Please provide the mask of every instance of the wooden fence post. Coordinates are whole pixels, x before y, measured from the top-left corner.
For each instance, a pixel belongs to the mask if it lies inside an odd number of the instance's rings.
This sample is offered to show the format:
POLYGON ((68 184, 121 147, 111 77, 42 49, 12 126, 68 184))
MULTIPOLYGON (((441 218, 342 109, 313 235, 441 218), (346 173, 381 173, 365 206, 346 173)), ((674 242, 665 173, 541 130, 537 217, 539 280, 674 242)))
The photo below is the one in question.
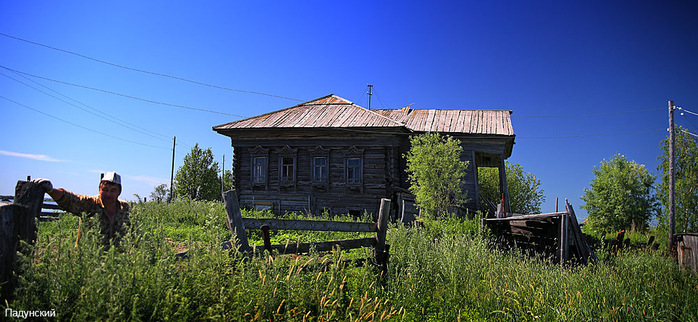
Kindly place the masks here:
POLYGON ((228 219, 230 226, 232 237, 237 240, 240 246, 239 252, 246 252, 250 250, 249 244, 247 238, 244 225, 241 214, 239 204, 235 190, 229 190, 223 194, 228 219))
POLYGON ((26 181, 18 181, 15 190, 14 203, 0 206, 0 284, 3 284, 1 296, 2 300, 9 300, 15 286, 12 276, 15 269, 15 256, 21 239, 31 245, 33 245, 36 239, 36 218, 40 215, 44 194, 44 190, 39 185, 26 181))
POLYGON ((37 229, 36 220, 40 215, 43 203, 44 195, 44 189, 39 185, 29 181, 18 181, 15 190, 14 204, 21 205, 27 207, 27 214, 21 217, 19 223, 19 234, 21 239, 30 244, 33 244, 36 239, 37 229))
POLYGON ((385 270, 387 262, 387 251, 386 240, 391 203, 390 199, 383 198, 381 201, 378 220, 377 225, 377 240, 375 248, 375 259, 377 264, 381 265, 385 270))

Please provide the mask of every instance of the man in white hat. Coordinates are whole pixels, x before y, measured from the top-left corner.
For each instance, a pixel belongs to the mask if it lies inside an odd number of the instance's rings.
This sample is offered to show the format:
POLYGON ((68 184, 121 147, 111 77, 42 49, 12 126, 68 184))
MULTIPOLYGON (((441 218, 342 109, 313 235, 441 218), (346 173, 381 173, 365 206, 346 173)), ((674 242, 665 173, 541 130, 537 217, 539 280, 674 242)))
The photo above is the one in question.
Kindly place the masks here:
POLYGON ((41 186, 63 210, 76 214, 86 213, 89 216, 97 215, 100 223, 100 227, 102 234, 106 237, 105 242, 108 244, 110 239, 116 238, 115 242, 118 242, 120 236, 125 233, 125 227, 128 223, 129 204, 125 201, 117 199, 122 190, 121 183, 121 177, 115 172, 108 172, 102 176, 99 186, 99 195, 95 196, 91 196, 75 194, 62 188, 54 189, 52 183, 46 179, 36 179, 32 181, 41 186))

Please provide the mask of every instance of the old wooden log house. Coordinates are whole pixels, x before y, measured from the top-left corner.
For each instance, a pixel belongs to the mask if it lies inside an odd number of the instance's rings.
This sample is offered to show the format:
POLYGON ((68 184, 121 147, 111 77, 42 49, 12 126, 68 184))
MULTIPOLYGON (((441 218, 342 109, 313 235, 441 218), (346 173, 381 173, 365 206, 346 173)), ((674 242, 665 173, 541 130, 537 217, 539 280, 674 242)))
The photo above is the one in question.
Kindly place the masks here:
POLYGON ((270 209, 279 213, 290 212, 344 214, 360 215, 365 212, 377 214, 380 198, 389 198, 397 207, 391 216, 398 217, 414 199, 409 193, 404 155, 409 149, 409 136, 427 132, 439 132, 459 139, 463 148, 462 160, 470 162, 463 187, 468 193, 469 203, 465 206, 470 209, 480 209, 482 204, 477 183, 477 169, 481 167, 495 167, 500 169, 500 191, 508 198, 506 178, 504 174, 504 160, 511 155, 515 137, 510 116, 512 111, 503 110, 415 109, 408 107, 397 109, 367 109, 335 95, 330 95, 280 110, 212 127, 217 133, 230 137, 233 150, 233 165, 234 187, 238 194, 241 206, 270 209))

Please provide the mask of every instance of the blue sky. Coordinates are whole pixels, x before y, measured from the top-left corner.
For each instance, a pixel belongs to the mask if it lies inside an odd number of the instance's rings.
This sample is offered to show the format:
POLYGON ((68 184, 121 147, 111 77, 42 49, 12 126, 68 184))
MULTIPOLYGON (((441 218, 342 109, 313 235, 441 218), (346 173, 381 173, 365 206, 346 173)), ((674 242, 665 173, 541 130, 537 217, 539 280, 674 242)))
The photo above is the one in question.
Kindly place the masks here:
MULTIPOLYGON (((582 215, 580 196, 593 178, 593 168, 618 152, 656 172, 659 142, 667 135, 667 100, 690 111, 698 110, 698 5, 688 1, 466 1, 441 2, 389 1, 372 2, 306 1, 212 1, 208 2, 152 1, 86 2, 4 1, 0 3, 0 125, 3 135, 0 145, 0 194, 12 194, 16 181, 27 176, 51 178, 55 185, 83 194, 96 194, 99 172, 114 170, 124 175, 123 199, 134 200, 133 193, 147 197, 157 184, 170 182, 172 136, 177 136, 176 167, 195 143, 211 148, 219 163, 225 153, 227 170, 230 166, 231 152, 229 139, 211 131, 212 126, 284 108, 332 93, 367 107, 366 83, 374 84, 373 107, 399 108, 412 103, 412 108, 511 109, 517 139, 510 162, 518 163, 541 180, 546 196, 543 211, 553 211, 555 198, 568 198, 582 215), (228 89, 217 88, 123 68, 114 65, 178 77, 228 89)), ((676 114, 678 123, 698 133, 698 116, 676 114)))

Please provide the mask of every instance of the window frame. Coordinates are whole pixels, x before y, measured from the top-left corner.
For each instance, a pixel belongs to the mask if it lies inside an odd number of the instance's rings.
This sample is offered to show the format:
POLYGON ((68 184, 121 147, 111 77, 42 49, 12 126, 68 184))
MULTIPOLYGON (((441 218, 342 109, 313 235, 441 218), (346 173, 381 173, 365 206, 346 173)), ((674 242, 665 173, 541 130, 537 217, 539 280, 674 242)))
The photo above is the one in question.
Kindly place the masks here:
POLYGON ((356 148, 356 146, 352 146, 344 151, 344 183, 346 188, 354 190, 358 190, 363 192, 364 176, 364 150, 356 148), (352 180, 350 183, 349 176, 349 160, 353 159, 358 159, 358 165, 350 167, 353 168, 357 168, 358 182, 352 180))
POLYGON ((256 146, 256 147, 250 150, 250 179, 252 188, 261 188, 268 189, 269 173, 269 149, 265 149, 260 146, 256 146), (256 176, 257 165, 256 160, 263 160, 260 165, 263 167, 261 173, 263 173, 263 177, 261 181, 256 176))
POLYGON ((297 149, 293 149, 287 145, 277 151, 278 153, 278 176, 279 188, 296 188, 297 182, 298 182, 297 177, 298 168, 297 165, 297 149), (290 167, 292 171, 291 175, 284 175, 284 167, 290 167), (288 164, 284 164, 284 159, 291 159, 292 163, 288 164))
POLYGON ((310 176, 311 186, 314 188, 328 190, 331 177, 331 162, 330 153, 331 149, 322 147, 320 144, 313 149, 310 150, 310 160, 309 164, 311 171, 310 176), (315 181, 315 158, 325 158, 326 162, 325 166, 326 168, 326 176, 320 181, 315 181))
POLYGON ((328 158, 325 156, 312 156, 312 171, 311 178, 312 182, 318 184, 327 182, 329 177, 329 173, 328 158), (319 160, 324 160, 324 163, 320 165, 316 162, 319 160), (317 174, 319 169, 320 175, 317 174))

